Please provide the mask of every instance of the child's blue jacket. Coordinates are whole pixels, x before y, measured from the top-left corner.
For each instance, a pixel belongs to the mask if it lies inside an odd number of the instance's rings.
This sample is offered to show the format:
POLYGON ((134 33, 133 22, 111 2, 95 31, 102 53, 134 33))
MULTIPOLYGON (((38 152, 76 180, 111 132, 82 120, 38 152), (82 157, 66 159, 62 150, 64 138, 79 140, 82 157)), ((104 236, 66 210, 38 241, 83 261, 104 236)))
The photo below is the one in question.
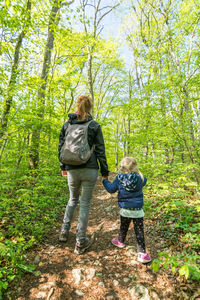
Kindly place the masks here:
POLYGON ((110 193, 114 193, 118 190, 118 203, 121 208, 131 209, 132 208, 142 208, 143 206, 143 196, 142 187, 146 185, 147 179, 148 178, 144 177, 144 181, 142 181, 141 176, 137 173, 129 173, 127 174, 118 174, 114 181, 112 183, 108 181, 110 180, 105 179, 103 180, 103 184, 106 190, 110 193))

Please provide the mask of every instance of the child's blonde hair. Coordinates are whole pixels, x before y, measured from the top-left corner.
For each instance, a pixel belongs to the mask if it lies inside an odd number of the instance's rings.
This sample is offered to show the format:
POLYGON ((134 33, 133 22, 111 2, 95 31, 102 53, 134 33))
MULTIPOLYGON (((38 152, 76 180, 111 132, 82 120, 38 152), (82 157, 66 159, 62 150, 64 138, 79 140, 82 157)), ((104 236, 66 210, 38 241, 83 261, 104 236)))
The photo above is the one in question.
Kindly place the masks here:
POLYGON ((126 157, 124 158, 123 158, 120 164, 120 172, 125 173, 130 173, 135 172, 139 173, 139 170, 136 159, 132 157, 126 157))

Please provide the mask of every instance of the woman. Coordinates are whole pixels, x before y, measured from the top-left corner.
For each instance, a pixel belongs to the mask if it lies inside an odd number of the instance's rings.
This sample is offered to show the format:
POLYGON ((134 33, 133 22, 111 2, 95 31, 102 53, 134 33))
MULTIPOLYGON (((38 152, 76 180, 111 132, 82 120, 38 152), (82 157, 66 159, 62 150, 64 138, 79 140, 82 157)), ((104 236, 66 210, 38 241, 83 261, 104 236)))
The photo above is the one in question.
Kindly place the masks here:
POLYGON ((98 163, 99 162, 102 176, 107 177, 109 172, 105 154, 105 150, 104 141, 100 125, 92 119, 91 113, 92 107, 92 99, 87 96, 80 96, 77 101, 77 112, 69 114, 69 119, 62 127, 59 139, 59 159, 62 146, 64 145, 65 139, 65 135, 68 125, 79 124, 90 122, 88 126, 88 143, 91 149, 93 149, 91 156, 85 164, 79 165, 65 165, 60 162, 62 173, 64 176, 66 169, 68 174, 68 182, 70 197, 65 212, 59 240, 62 241, 67 241, 71 224, 80 194, 80 206, 76 238, 76 243, 74 252, 77 254, 82 254, 91 244, 90 238, 86 237, 86 232, 88 223, 90 204, 94 187, 97 179, 99 166, 98 163))

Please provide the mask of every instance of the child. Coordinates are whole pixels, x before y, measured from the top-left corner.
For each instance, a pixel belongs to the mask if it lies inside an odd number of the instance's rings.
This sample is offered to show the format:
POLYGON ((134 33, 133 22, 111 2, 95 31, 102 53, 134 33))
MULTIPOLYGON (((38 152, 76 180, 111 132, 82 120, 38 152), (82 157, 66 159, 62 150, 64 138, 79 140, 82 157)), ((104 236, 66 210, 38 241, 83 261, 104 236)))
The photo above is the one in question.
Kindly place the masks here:
POLYGON ((136 234, 138 255, 138 261, 143 263, 147 263, 151 261, 150 256, 146 253, 144 236, 143 221, 144 212, 142 208, 143 206, 143 194, 142 189, 145 185, 148 179, 139 172, 136 160, 132 157, 124 157, 121 162, 120 169, 121 173, 118 174, 113 183, 109 182, 104 176, 103 179, 103 184, 106 190, 110 193, 114 193, 118 190, 118 203, 120 207, 120 217, 121 221, 120 230, 119 234, 117 238, 112 239, 112 244, 120 248, 126 247, 124 244, 128 230, 131 220, 133 220, 135 233, 136 234))

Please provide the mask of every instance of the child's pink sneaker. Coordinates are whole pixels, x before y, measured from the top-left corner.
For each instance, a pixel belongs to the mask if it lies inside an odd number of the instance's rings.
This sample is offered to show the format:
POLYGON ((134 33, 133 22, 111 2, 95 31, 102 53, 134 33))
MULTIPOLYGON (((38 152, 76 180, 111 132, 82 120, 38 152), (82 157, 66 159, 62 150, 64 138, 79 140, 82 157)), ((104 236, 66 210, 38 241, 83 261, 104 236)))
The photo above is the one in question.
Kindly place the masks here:
POLYGON ((143 263, 147 263, 151 261, 151 257, 146 253, 138 253, 138 261, 143 263))
POLYGON ((125 244, 120 242, 118 239, 119 238, 113 238, 115 239, 111 239, 113 240, 111 241, 113 245, 117 246, 117 247, 121 248, 125 247, 125 244))

